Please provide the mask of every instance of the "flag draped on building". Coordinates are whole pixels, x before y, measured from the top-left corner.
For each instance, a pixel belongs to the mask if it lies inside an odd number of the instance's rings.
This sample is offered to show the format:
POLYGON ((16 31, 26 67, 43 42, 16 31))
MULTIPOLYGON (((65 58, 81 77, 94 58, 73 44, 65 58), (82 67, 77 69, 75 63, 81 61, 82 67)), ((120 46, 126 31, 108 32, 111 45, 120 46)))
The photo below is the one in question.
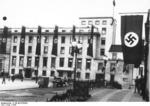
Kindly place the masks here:
POLYGON ((0 54, 6 54, 7 43, 8 31, 8 27, 4 27, 2 35, 2 38, 0 42, 0 54))
POLYGON ((42 31, 41 26, 38 26, 38 33, 37 40, 36 51, 36 55, 39 55, 37 56, 41 55, 41 29, 42 31))
POLYGON ((132 15, 130 16, 121 16, 121 35, 122 47, 124 60, 125 64, 134 64, 136 68, 137 67, 139 66, 143 58, 143 47, 142 36, 142 32, 143 16, 141 15, 132 15))
MULTIPOLYGON (((75 34, 76 30, 76 28, 77 27, 73 26, 72 35, 72 42, 76 42, 75 34)), ((71 52, 71 56, 74 56, 75 49, 76 48, 72 46, 71 52)))
POLYGON ((91 31, 91 35, 88 39, 88 46, 87 51, 87 55, 93 57, 93 38, 94 26, 92 24, 91 31))
POLYGON ((20 54, 24 55, 25 53, 25 35, 26 29, 23 25, 21 32, 20 45, 19 50, 19 54, 20 54))
POLYGON ((53 55, 57 56, 57 52, 58 40, 58 26, 55 26, 54 32, 53 41, 52 54, 53 55))

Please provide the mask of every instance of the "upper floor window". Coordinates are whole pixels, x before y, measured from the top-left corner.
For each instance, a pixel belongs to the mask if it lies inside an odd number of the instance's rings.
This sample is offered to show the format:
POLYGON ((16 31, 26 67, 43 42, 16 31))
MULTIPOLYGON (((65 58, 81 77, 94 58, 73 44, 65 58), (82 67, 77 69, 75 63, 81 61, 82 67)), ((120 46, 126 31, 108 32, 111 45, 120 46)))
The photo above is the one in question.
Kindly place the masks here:
POLYGON ((13 43, 17 43, 17 38, 18 40, 17 36, 14 36, 13 43))
POLYGON ((65 43, 65 36, 62 36, 61 39, 61 43, 65 43))
POLYGON ((65 47, 61 47, 60 54, 65 54, 65 47))
POLYGON ((94 23, 92 21, 88 21, 88 25, 92 25, 94 23))
POLYGON ((101 45, 105 45, 105 39, 102 38, 101 41, 101 45))
POLYGON ((48 43, 49 41, 48 36, 44 36, 44 43, 48 43))
POLYGON ((102 70, 103 66, 103 63, 98 63, 98 70, 102 70))
POLYGON ((81 21, 81 25, 86 25, 86 21, 81 21))
POLYGON ((38 67, 39 65, 39 57, 35 57, 35 67, 38 67))
POLYGON ((86 69, 91 69, 91 59, 86 59, 86 69))
POLYGON ((33 41, 33 36, 29 36, 29 43, 32 43, 33 41))
POLYGON ((105 55, 105 49, 100 49, 100 55, 103 56, 105 55))
POLYGON ((95 23, 95 25, 100 25, 100 21, 98 20, 96 20, 95 23))
POLYGON ((32 53, 32 46, 28 46, 28 53, 32 53))
POLYGON ((27 59, 27 66, 31 67, 32 57, 28 56, 27 59))
POLYGON ((64 58, 60 58, 60 62, 59 63, 60 67, 64 67, 64 58))
POLYGON ((102 25, 106 25, 107 23, 106 19, 105 21, 104 19, 102 22, 102 25))
POLYGON ((73 62, 73 58, 68 58, 68 67, 72 67, 73 62))
POLYGON ((105 35, 106 35, 106 28, 102 28, 102 34, 105 35))
POLYGON ((43 57, 43 67, 47 67, 47 62, 48 58, 47 57, 43 57))
POLYGON ((55 56, 54 58, 53 56, 51 59, 51 68, 55 68, 56 60, 55 56))
POLYGON ((16 56, 12 56, 12 66, 16 66, 16 56))
POLYGON ((20 56, 19 62, 19 66, 23 66, 24 57, 22 56, 20 56))
POLYGON ((17 51, 17 46, 13 46, 13 52, 16 53, 17 51))
POLYGON ((81 69, 82 67, 82 60, 83 59, 79 58, 77 60, 77 69, 81 69))
POLYGON ((47 54, 48 52, 48 46, 44 46, 44 54, 47 54))

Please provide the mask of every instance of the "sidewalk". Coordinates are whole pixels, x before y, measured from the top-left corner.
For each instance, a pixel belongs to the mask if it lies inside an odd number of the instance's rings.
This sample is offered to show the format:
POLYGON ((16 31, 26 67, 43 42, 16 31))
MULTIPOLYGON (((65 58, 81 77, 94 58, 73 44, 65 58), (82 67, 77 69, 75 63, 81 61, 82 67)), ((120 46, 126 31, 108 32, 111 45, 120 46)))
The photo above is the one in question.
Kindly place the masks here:
MULTIPOLYGON (((15 90, 20 89, 33 88, 38 88, 39 87, 37 82, 36 84, 35 81, 36 80, 30 80, 24 79, 23 82, 19 79, 16 79, 13 83, 10 79, 9 81, 6 77, 6 82, 5 80, 6 84, 2 84, 2 78, 0 78, 0 91, 7 90, 15 90)), ((53 86, 51 85, 53 84, 49 83, 49 87, 53 86)))

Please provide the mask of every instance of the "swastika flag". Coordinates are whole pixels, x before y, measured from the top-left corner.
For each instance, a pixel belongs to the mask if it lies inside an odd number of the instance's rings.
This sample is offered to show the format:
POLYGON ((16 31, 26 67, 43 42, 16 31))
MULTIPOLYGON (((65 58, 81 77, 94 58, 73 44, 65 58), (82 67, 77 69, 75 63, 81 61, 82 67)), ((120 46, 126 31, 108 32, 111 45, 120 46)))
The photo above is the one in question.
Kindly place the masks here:
POLYGON ((121 35, 122 47, 124 60, 125 64, 134 64, 136 68, 137 67, 139 66, 143 57, 143 50, 142 33, 143 17, 142 15, 133 15, 129 16, 121 16, 121 35))

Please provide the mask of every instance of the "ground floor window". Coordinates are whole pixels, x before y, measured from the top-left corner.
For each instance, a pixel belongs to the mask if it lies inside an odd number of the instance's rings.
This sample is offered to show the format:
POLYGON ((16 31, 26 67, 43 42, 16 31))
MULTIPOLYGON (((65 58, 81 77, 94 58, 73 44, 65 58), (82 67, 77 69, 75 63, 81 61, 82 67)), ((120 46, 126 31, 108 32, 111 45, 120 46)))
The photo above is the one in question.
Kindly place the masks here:
POLYGON ((81 73, 79 72, 77 72, 77 78, 80 78, 81 77, 81 73))
POLYGON ((15 69, 11 69, 11 74, 15 74, 15 69))
POLYGON ((55 71, 51 71, 51 76, 55 76, 55 71))
POLYGON ((90 73, 86 73, 85 76, 86 79, 89 79, 90 77, 90 73))
POLYGON ((46 76, 46 70, 43 70, 42 75, 45 76, 46 76))

